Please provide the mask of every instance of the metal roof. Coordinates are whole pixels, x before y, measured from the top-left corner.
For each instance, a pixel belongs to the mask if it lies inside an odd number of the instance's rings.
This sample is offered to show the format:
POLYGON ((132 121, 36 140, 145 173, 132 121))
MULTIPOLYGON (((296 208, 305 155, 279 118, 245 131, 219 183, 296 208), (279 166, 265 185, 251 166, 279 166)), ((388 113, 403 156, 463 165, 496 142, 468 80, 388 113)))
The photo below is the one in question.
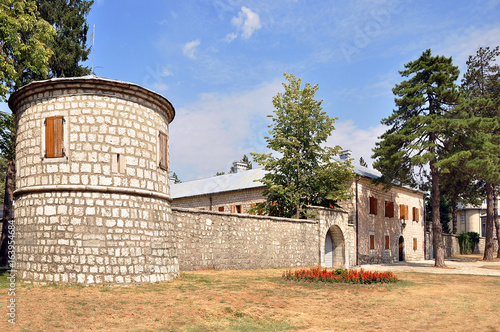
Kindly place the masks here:
POLYGON ((209 178, 174 184, 171 187, 171 196, 173 199, 187 197, 197 196, 218 193, 241 190, 266 187, 263 183, 259 181, 267 172, 262 168, 258 168, 231 174, 216 176, 209 178))
MULTIPOLYGON (((236 173, 219 176, 175 184, 171 185, 171 196, 173 199, 205 195, 233 191, 266 187, 263 183, 259 181, 268 172, 262 168, 258 168, 236 173)), ((375 170, 364 167, 354 162, 352 162, 355 174, 371 179, 380 177, 381 173, 375 170)))

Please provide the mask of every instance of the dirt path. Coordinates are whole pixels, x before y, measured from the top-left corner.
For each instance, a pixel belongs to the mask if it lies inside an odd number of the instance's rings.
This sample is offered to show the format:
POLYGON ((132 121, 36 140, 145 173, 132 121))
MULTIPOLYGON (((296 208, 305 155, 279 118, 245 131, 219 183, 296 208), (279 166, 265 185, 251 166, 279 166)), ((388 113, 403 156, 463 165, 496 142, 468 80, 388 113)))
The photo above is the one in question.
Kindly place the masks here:
POLYGON ((494 262, 490 262, 482 261, 482 256, 478 255, 461 256, 450 258, 445 260, 446 266, 445 268, 439 268, 434 266, 434 260, 429 260, 410 262, 399 262, 392 264, 365 264, 359 267, 365 270, 380 271, 407 272, 415 272, 441 274, 456 274, 473 275, 500 276, 500 259, 496 258, 494 262))

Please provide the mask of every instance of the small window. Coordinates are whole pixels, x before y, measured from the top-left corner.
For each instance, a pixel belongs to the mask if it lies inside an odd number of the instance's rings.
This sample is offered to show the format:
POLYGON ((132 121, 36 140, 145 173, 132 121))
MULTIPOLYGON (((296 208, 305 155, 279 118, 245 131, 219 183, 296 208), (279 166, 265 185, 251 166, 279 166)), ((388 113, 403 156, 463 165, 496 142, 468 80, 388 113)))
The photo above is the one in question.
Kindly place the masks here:
POLYGON ((374 246, 375 248, 374 243, 374 235, 370 235, 370 250, 374 250, 375 249, 374 246))
POLYGON ((466 220, 465 216, 465 212, 464 214, 461 214, 461 223, 465 223, 465 218, 466 220))
POLYGON ((387 250, 391 249, 390 248, 389 236, 387 234, 385 237, 385 249, 387 250))
POLYGON ((225 210, 223 206, 220 206, 218 209, 219 212, 224 212, 224 210, 225 210))
POLYGON ((392 218, 394 217, 394 202, 386 201, 385 202, 385 217, 392 218))
POLYGON ((45 119, 45 158, 53 158, 62 157, 65 155, 64 148, 64 128, 63 124, 65 120, 61 115, 56 117, 49 117, 45 119))
POLYGON ((405 205, 401 204, 400 207, 400 219, 407 220, 409 219, 409 214, 408 205, 405 205))
POLYGON ((159 134, 159 167, 163 170, 168 170, 168 138, 166 134, 160 131, 159 134))
POLYGON ((413 250, 417 250, 418 249, 417 244, 417 238, 413 238, 413 250))
POLYGON ((413 207, 413 221, 419 222, 419 209, 415 207, 413 207))
POLYGON ((232 205, 231 208, 231 213, 241 213, 241 205, 232 205))
POLYGON ((370 197, 370 214, 372 214, 376 215, 377 213, 377 199, 373 197, 370 197))

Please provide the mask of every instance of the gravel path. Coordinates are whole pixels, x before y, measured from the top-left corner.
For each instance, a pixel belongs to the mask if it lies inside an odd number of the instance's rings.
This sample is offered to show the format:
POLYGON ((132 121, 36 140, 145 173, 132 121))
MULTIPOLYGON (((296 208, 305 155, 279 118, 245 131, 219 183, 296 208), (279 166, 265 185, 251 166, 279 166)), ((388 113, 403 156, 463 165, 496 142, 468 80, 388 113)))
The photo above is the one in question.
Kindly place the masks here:
POLYGON ((368 264, 362 265, 359 267, 365 270, 376 271, 410 272, 416 272, 442 274, 458 274, 481 275, 496 276, 500 277, 500 261, 490 262, 471 260, 473 261, 468 261, 461 259, 452 259, 445 259, 446 267, 444 268, 439 268, 434 266, 434 260, 429 260, 410 262, 400 262, 392 264, 368 264))

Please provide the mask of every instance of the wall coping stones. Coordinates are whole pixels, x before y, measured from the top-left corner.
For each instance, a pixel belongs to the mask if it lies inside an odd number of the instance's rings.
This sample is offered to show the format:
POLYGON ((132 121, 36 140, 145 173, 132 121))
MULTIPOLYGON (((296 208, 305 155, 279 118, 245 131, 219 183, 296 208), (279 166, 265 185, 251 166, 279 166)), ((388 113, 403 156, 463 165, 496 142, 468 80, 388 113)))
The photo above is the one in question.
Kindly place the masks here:
POLYGON ((300 219, 295 219, 289 218, 268 216, 262 215, 255 215, 240 213, 234 213, 213 211, 205 210, 201 210, 193 208, 189 208, 171 207, 172 211, 201 214, 210 215, 219 215, 226 216, 247 218, 252 219, 265 220, 269 220, 279 222, 297 223, 312 224, 318 224, 319 222, 318 220, 300 219))

